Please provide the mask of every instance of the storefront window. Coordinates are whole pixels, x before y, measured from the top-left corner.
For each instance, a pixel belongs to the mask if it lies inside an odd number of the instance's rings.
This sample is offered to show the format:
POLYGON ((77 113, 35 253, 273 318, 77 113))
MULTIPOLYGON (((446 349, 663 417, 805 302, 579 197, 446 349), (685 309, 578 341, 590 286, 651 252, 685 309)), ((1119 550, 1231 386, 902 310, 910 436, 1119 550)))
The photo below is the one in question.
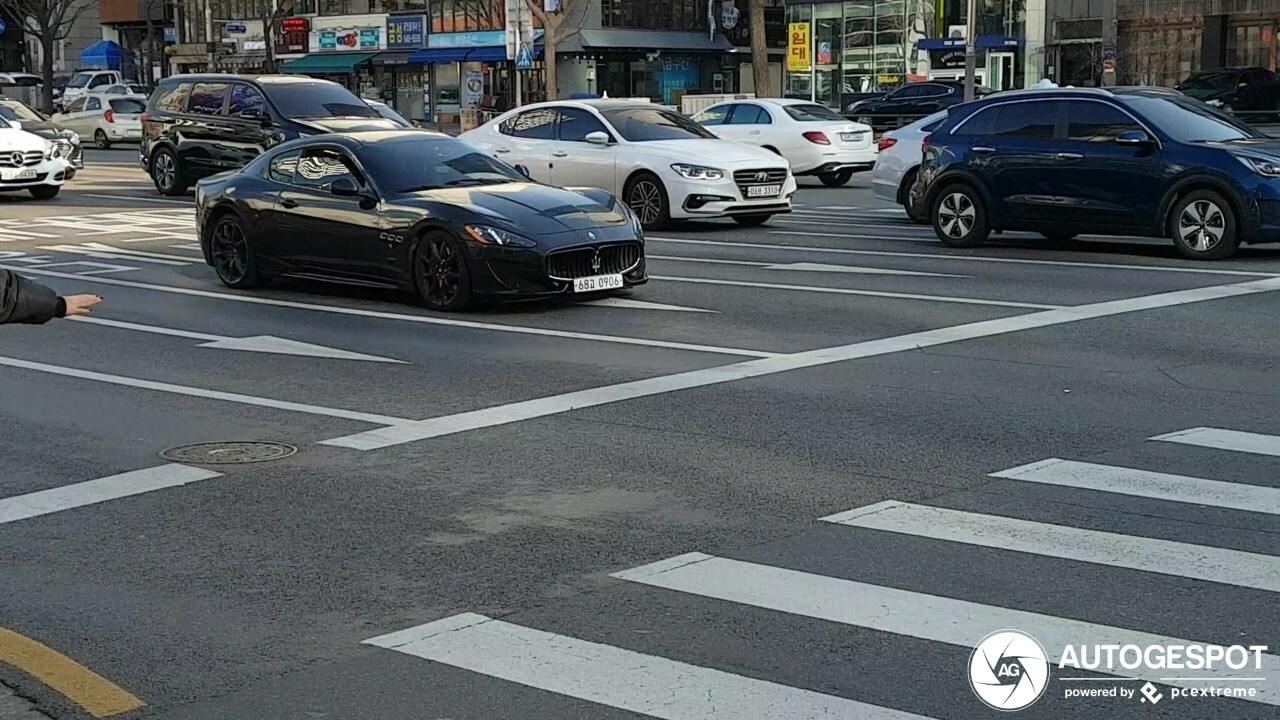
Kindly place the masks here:
MULTIPOLYGON (((431 0, 430 4, 431 24, 431 32, 436 33, 469 32, 482 31, 503 30, 506 24, 505 9, 505 0, 431 0)), ((535 27, 541 27, 540 23, 535 16, 533 20, 535 27)))
POLYGON ((602 26, 607 27, 676 30, 706 30, 708 18, 707 3, 703 0, 601 0, 602 26))
POLYGON ((328 16, 339 15, 369 14, 370 10, 371 0, 319 0, 319 14, 328 16))

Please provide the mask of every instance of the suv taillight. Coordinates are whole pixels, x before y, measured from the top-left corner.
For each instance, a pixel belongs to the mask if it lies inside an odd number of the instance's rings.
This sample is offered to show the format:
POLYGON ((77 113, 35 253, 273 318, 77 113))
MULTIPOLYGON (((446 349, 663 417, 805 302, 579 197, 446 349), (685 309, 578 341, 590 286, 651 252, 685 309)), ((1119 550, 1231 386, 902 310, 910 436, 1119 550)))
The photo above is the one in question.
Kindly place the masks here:
POLYGON ((802 134, 809 141, 816 144, 829 145, 831 144, 829 138, 823 133, 819 131, 810 131, 802 134))
POLYGON ((148 116, 145 112, 140 117, 140 122, 144 123, 148 121, 148 116))
POLYGON ((104 117, 107 123, 114 123, 114 115, 113 111, 109 109, 104 113, 104 117))
POLYGON ((886 150, 896 144, 897 140, 893 138, 883 137, 877 141, 878 150, 882 151, 886 150))

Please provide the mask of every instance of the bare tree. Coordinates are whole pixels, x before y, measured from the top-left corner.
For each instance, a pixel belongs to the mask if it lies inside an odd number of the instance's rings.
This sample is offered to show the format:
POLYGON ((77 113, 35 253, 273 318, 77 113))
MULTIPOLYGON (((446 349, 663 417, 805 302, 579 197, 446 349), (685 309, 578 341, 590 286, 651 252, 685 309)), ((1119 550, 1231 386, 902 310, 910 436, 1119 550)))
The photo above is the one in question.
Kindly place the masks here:
POLYGON ((42 65, 41 72, 43 85, 42 110, 47 114, 53 113, 53 84, 54 70, 53 65, 54 49, 57 44, 68 37, 75 22, 87 9, 93 6, 93 0, 0 0, 0 6, 8 9, 11 16, 18 20, 21 31, 36 40, 41 48, 42 65))
POLYGON ((765 0, 749 0, 748 7, 748 25, 750 36, 751 57, 754 93, 756 97, 772 97, 768 60, 766 23, 764 9, 765 0))
POLYGON ((294 0, 260 0, 260 11, 264 27, 265 52, 264 71, 269 74, 277 72, 275 54, 275 27, 279 21, 293 12, 294 0))
POLYGON ((155 19, 156 10, 160 10, 162 20, 166 15, 165 10, 173 5, 173 0, 144 0, 142 8, 143 17, 146 24, 145 47, 145 67, 141 81, 149 87, 155 84, 156 80, 154 70, 158 53, 157 47, 161 44, 158 40, 163 40, 163 34, 157 39, 155 19))
POLYGON ((547 100, 558 99, 558 89, 556 60, 558 45, 578 34, 581 30, 581 17, 574 27, 565 27, 565 22, 579 4, 579 0, 560 0, 554 12, 549 12, 545 9, 547 0, 525 0, 530 10, 540 22, 544 30, 543 38, 546 96, 547 100))

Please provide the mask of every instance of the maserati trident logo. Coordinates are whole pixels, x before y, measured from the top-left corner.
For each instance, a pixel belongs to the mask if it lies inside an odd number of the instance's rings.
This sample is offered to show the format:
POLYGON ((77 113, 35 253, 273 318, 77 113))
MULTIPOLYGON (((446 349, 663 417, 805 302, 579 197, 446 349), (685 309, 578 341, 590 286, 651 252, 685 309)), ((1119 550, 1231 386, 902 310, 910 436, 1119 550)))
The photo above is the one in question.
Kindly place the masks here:
POLYGON ((592 271, 598 273, 601 269, 602 265, 600 257, 598 251, 593 255, 592 262, 592 271))
POLYGON ((971 656, 969 666, 969 676, 972 688, 983 703, 997 710, 1009 711, 1018 710, 1029 706, 1039 699, 1046 689, 1049 673, 1048 656, 1042 646, 1032 637, 1016 630, 1002 630, 987 636, 978 644, 971 656))
POLYGON ((755 181, 760 182, 766 182, 768 179, 768 173, 765 171, 759 171, 754 176, 755 181))
POLYGON ((11 163, 15 166, 22 166, 24 163, 24 157, 23 153, 19 152, 14 152, 11 157, 11 163))

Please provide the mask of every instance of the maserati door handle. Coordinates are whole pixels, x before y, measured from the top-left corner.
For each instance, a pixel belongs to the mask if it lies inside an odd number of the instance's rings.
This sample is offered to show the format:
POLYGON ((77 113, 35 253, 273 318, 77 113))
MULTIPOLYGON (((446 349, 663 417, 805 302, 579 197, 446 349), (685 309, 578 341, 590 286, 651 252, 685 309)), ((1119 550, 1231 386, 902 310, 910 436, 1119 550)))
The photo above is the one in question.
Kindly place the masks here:
POLYGON ((1070 153, 1065 152, 1061 153, 1057 153, 1056 156, 1058 159, 1069 160, 1078 160, 1083 158, 1083 155, 1075 153, 1070 153))
POLYGON ((979 146, 970 148, 972 152, 986 154, 990 154, 995 152, 995 149, 991 147, 979 146))

